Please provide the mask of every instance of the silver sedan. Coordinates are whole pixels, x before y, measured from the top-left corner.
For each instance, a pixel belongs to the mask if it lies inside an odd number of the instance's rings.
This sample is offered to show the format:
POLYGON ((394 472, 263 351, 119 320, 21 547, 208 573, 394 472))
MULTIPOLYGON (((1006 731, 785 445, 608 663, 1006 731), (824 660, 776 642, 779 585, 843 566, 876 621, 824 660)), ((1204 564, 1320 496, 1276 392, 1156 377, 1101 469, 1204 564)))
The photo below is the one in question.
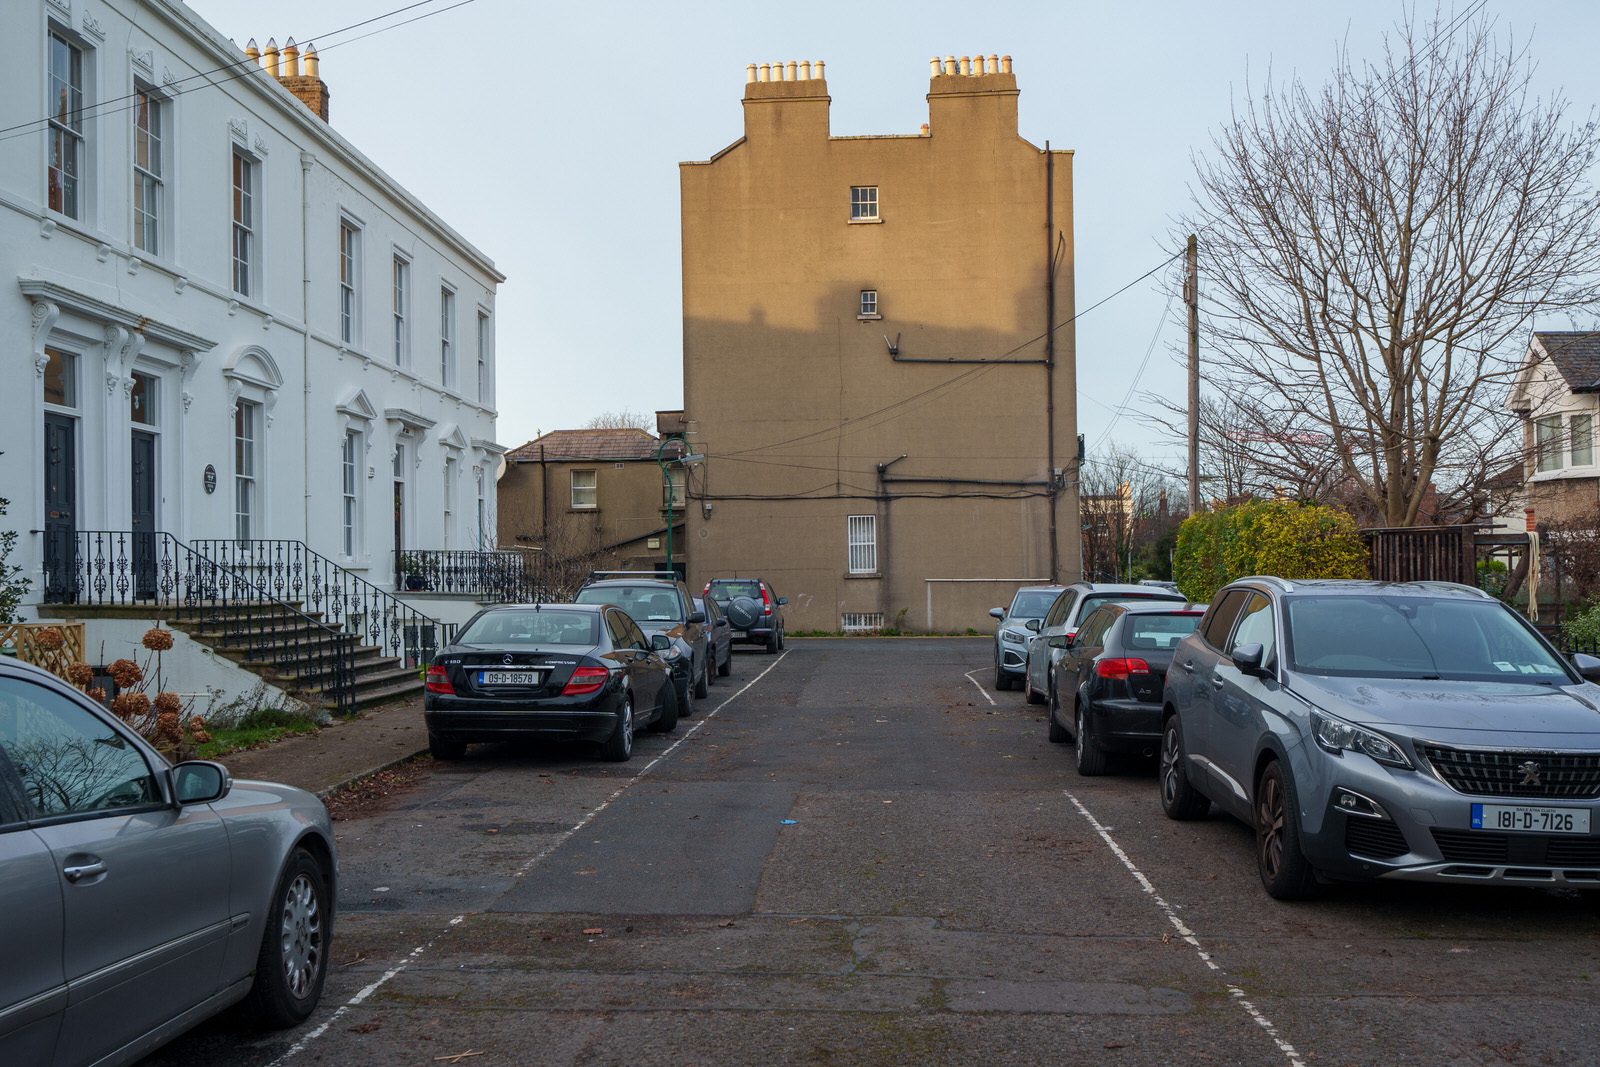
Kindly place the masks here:
POLYGON ((318 1003, 328 965, 337 863, 328 813, 316 797, 288 786, 232 781, 223 766, 202 760, 172 765, 87 696, 36 667, 0 659, 0 900, 6 902, 0 944, 0 1064, 122 1064, 137 1058, 223 1008, 244 1000, 258 1020, 273 1027, 304 1022, 318 1003))

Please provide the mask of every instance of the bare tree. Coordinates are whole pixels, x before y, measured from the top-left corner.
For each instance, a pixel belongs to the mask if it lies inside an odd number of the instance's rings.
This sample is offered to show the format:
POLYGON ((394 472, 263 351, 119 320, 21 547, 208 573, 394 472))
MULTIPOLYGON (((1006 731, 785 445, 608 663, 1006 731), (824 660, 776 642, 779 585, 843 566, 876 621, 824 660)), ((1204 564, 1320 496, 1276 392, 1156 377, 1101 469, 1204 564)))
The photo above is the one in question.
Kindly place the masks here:
POLYGON ((1426 25, 1408 20, 1387 37, 1380 61, 1359 65, 1341 50, 1328 84, 1316 90, 1295 79, 1280 87, 1268 84, 1221 128, 1209 156, 1198 159, 1194 212, 1183 228, 1200 233, 1203 326, 1212 386, 1229 396, 1250 398, 1250 420, 1310 446, 1332 463, 1315 482, 1344 485, 1380 522, 1413 525, 1430 493, 1465 502, 1479 495, 1475 485, 1518 447, 1502 398, 1534 315, 1592 310, 1600 294, 1600 198, 1587 180, 1600 143, 1600 127, 1568 123, 1566 100, 1533 98, 1526 50, 1498 41, 1487 19, 1456 29, 1436 13, 1426 25))
POLYGON ((654 416, 649 413, 643 413, 630 408, 623 408, 604 412, 589 419, 583 426, 587 429, 609 429, 632 428, 653 432, 655 423, 654 416))
POLYGON ((1079 502, 1082 527, 1082 567, 1086 580, 1114 581, 1125 575, 1136 546, 1161 532, 1157 528, 1163 491, 1176 492, 1175 482, 1161 470, 1143 462, 1135 451, 1112 443, 1099 457, 1085 462, 1079 476, 1079 502))

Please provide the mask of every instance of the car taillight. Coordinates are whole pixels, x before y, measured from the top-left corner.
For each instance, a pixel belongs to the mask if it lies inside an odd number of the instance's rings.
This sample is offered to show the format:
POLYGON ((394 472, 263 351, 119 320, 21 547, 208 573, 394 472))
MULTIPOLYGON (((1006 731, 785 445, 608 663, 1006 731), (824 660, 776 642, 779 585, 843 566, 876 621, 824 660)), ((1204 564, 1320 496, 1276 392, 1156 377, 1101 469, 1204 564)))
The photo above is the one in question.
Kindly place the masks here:
POLYGON ((1108 658, 1096 661, 1095 668, 1096 675, 1102 678, 1116 680, 1123 680, 1134 674, 1150 674, 1149 664, 1141 658, 1108 658))
POLYGON ((769 593, 766 587, 762 584, 761 591, 763 604, 762 615, 770 615, 772 611, 771 601, 769 593))
POLYGON ((704 587, 702 594, 702 598, 709 597, 710 586, 709 581, 704 587))
POLYGON ((606 684, 610 674, 608 668, 588 666, 581 666, 576 668, 562 691, 563 696, 583 695, 596 692, 606 684))
POLYGON ((441 665, 428 666, 425 678, 425 687, 427 692, 448 695, 455 695, 455 691, 445 667, 441 665))

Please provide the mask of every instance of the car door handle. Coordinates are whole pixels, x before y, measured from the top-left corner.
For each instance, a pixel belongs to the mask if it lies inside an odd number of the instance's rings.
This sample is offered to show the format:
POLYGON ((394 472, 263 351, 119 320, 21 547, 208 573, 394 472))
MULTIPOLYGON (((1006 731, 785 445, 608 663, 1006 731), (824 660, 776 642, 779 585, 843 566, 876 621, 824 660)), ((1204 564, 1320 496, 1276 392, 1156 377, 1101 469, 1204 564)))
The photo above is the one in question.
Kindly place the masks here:
POLYGON ((102 861, 96 860, 90 863, 63 867, 63 876, 71 883, 76 884, 83 880, 97 877, 106 873, 105 865, 102 861))
POLYGON ((1182 664, 1182 669, 1189 673, 1193 673, 1194 669, 1194 665, 1192 661, 1187 661, 1182 664))
POLYGON ((1211 683, 1213 688, 1220 691, 1225 686, 1223 681, 1220 677, 1212 676, 1211 683))

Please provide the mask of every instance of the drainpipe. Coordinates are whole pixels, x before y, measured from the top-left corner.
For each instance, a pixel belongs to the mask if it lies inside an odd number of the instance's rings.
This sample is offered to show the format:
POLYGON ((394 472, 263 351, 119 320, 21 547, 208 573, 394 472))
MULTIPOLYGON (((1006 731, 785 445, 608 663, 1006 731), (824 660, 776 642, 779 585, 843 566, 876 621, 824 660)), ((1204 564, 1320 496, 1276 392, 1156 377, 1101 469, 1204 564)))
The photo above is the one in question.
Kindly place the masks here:
POLYGON ((878 571, 880 575, 879 609, 886 621, 890 618, 889 610, 892 605, 891 558, 891 532, 890 509, 891 497, 888 493, 885 476, 889 467, 907 458, 907 454, 902 454, 894 459, 876 464, 878 496, 882 518, 878 541, 878 571))
POLYGON ((1057 491, 1055 475, 1055 403, 1054 380, 1055 358, 1055 255, 1053 209, 1053 156, 1048 139, 1045 144, 1046 162, 1046 245, 1046 269, 1045 274, 1046 296, 1046 355, 1047 477, 1052 482, 1047 498, 1049 511, 1050 577, 1052 583, 1059 582, 1059 560, 1057 522, 1057 491))
POLYGON ((315 158, 310 152, 301 152, 300 157, 302 176, 302 364, 303 399, 302 420, 303 439, 302 446, 304 498, 302 506, 304 543, 309 547, 311 539, 309 523, 312 500, 309 458, 312 386, 309 379, 310 347, 309 302, 310 281, 309 274, 309 199, 308 195, 309 175, 315 158))
POLYGON ((549 511, 548 486, 548 470, 546 462, 545 447, 542 443, 539 447, 539 457, 541 489, 540 496, 540 535, 543 546, 548 550, 549 546, 548 535, 548 515, 549 511))

